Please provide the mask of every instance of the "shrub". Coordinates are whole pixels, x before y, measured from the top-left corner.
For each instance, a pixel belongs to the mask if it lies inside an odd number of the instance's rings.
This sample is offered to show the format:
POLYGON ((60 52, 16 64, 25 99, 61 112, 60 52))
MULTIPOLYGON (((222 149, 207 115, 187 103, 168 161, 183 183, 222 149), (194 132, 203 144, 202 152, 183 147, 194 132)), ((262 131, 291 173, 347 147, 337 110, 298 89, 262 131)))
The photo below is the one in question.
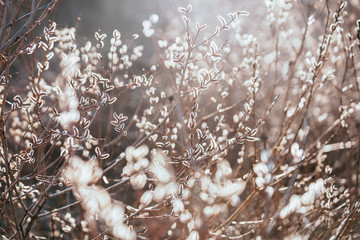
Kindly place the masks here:
POLYGON ((360 39, 359 3, 351 2, 266 0, 254 13, 262 17, 257 35, 247 33, 251 24, 248 11, 241 10, 220 17, 217 26, 203 24, 196 13, 197 1, 178 8, 180 17, 169 19, 167 28, 157 28, 158 16, 154 14, 143 22, 143 35, 153 41, 153 58, 144 60, 146 67, 139 67, 144 47, 138 44, 139 35, 134 34, 128 40, 116 29, 110 37, 100 31, 96 32, 94 42, 76 40, 76 28, 58 29, 55 22, 51 22, 40 35, 36 30, 56 6, 57 1, 52 0, 47 5, 3 3, 1 33, 1 159, 0 230, 3 238, 149 239, 354 239, 360 235, 359 220, 359 131, 360 109, 358 80, 360 39), (29 8, 29 14, 19 16, 29 8))

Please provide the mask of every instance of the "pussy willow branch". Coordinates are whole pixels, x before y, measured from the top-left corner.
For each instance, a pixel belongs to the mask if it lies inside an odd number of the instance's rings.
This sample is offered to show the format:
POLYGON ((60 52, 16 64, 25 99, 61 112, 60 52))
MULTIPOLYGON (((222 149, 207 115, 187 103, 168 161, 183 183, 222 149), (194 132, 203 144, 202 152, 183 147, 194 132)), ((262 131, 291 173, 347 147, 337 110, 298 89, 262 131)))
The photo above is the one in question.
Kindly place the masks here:
MULTIPOLYGON (((39 17, 35 23, 30 26, 29 30, 24 33, 24 34, 20 36, 16 36, 19 38, 16 38, 15 34, 12 38, 12 39, 8 40, 6 49, 4 45, 1 49, 4 55, 5 54, 4 50, 13 48, 13 46, 19 43, 16 50, 14 50, 12 54, 9 52, 6 57, 10 63, 10 66, 14 63, 17 58, 21 55, 20 53, 22 46, 25 42, 28 36, 29 35, 33 32, 36 27, 41 24, 48 15, 54 10, 57 5, 57 0, 52 0, 50 7, 47 8, 39 17), (15 41, 12 45, 8 46, 11 42, 11 41, 15 41)), ((29 46, 33 43, 39 41, 44 35, 44 34, 40 37, 36 38, 26 45, 29 46)), ((1 74, 1 76, 2 76, 6 70, 5 68, 1 74)), ((34 60, 34 55, 32 55, 32 56, 34 60)))
MULTIPOLYGON (((0 133, 1 144, 3 149, 3 155, 2 153, 5 163, 5 167, 6 171, 5 173, 6 185, 7 185, 9 189, 11 185, 10 179, 11 178, 13 182, 13 174, 12 176, 10 165, 8 157, 8 148, 6 139, 5 134, 5 129, 3 125, 4 125, 2 119, 0 119, 1 122, 0 133)), ((8 194, 8 197, 12 211, 17 232, 19 239, 23 239, 24 234, 19 224, 16 211, 12 197, 14 197, 12 195, 13 191, 11 189, 8 194)), ((4 208, 6 207, 5 205, 4 208)))
MULTIPOLYGON (((226 221, 219 226, 214 229, 212 233, 216 234, 216 232, 222 228, 227 226, 244 210, 248 203, 250 203, 251 199, 255 197, 257 195, 264 190, 255 189, 247 198, 235 211, 231 216, 226 219, 226 221)), ((297 169, 300 165, 292 171, 288 171, 290 172, 285 175, 287 176, 297 169)), ((275 216, 276 218, 278 214, 274 214, 276 215, 272 218, 274 220, 275 216)), ((302 164, 305 162, 303 161, 298 164, 302 164)), ((296 178, 292 179, 295 180, 295 179, 296 178)))
POLYGON ((25 231, 25 236, 26 238, 31 229, 33 224, 34 224, 36 219, 38 219, 40 212, 44 206, 47 201, 49 197, 49 192, 51 188, 60 175, 62 171, 62 170, 65 166, 65 164, 63 164, 60 169, 59 169, 55 175, 51 176, 51 181, 48 185, 44 190, 38 199, 37 203, 33 206, 31 210, 25 213, 23 219, 21 220, 26 220, 27 215, 30 215, 31 217, 30 222, 29 222, 25 231))
MULTIPOLYGON (((270 184, 272 186, 274 186, 294 172, 295 170, 301 166, 302 166, 307 163, 311 160, 315 158, 316 156, 324 147, 327 144, 336 137, 337 132, 340 128, 340 120, 337 120, 332 126, 328 128, 322 137, 317 139, 314 144, 305 150, 304 156, 307 156, 299 163, 301 164, 283 174, 275 175, 276 179, 270 184), (316 144, 320 142, 322 138, 326 135, 333 130, 333 133, 322 143, 320 147, 317 147, 316 144), (310 155, 312 149, 315 148, 316 146, 316 150, 311 154, 310 155)), ((316 172, 314 172, 309 176, 315 176, 316 172)))
MULTIPOLYGON (((139 114, 138 113, 140 112, 143 101, 144 103, 144 98, 142 98, 137 107, 133 115, 133 116, 130 121, 127 125, 125 129, 125 131, 128 131, 133 124, 135 123, 134 116, 139 114)), ((123 136, 122 134, 118 134, 120 135, 118 136, 112 140, 107 143, 103 145, 103 148, 108 148, 114 145, 119 145, 119 143, 121 139, 123 136)))
MULTIPOLYGON (((310 95, 308 99, 305 107, 305 111, 298 126, 297 130, 294 137, 289 146, 290 150, 292 146, 296 140, 299 132, 304 122, 305 116, 307 115, 307 111, 306 111, 309 107, 313 94, 313 92, 315 81, 320 71, 320 66, 317 65, 314 70, 312 81, 312 83, 309 91, 310 95)), ((325 62, 325 56, 327 56, 327 52, 330 44, 331 42, 331 37, 336 29, 333 29, 327 42, 325 47, 325 38, 324 36, 323 41, 320 47, 320 52, 318 58, 318 62, 322 61, 325 62), (324 49, 326 52, 324 53, 323 54, 324 49)), ((288 187, 287 193, 283 199, 283 200, 276 211, 273 215, 272 222, 271 220, 270 226, 274 226, 275 223, 278 217, 283 206, 288 202, 292 186, 291 184, 289 189, 288 187)), ((288 157, 290 153, 290 151, 288 151, 283 158, 279 161, 274 169, 273 173, 275 173, 280 167, 283 163, 288 157)), ((298 114, 294 114, 291 118, 293 119, 288 122, 288 126, 285 132, 286 132, 288 128, 289 128, 292 121, 295 117, 293 116, 298 114)), ((327 30, 328 20, 327 23, 325 27, 325 33, 327 30)), ((294 175, 298 175, 296 173, 300 163, 299 163, 294 175)), ((294 176, 293 175, 292 180, 293 184, 295 180, 294 176)), ((301 112, 299 111, 301 110, 297 111, 295 112, 301 112)), ((328 17, 329 19, 329 15, 328 13, 328 17)))
POLYGON ((232 105, 224 108, 222 109, 217 110, 207 115, 202 117, 198 120, 196 126, 195 124, 195 129, 198 128, 201 123, 215 116, 216 114, 226 112, 232 109, 237 106, 238 106, 238 103, 236 103, 232 105))
MULTIPOLYGON (((347 73, 349 69, 348 67, 349 63, 349 51, 348 53, 347 48, 344 47, 343 50, 345 60, 344 65, 344 69, 343 74, 341 80, 339 78, 340 83, 339 92, 340 107, 341 106, 343 105, 343 99, 342 90, 344 86, 345 82, 347 79, 347 73)), ((341 34, 342 39, 342 43, 343 41, 345 44, 345 39, 343 31, 341 34)))
MULTIPOLYGON (((135 148, 139 146, 151 136, 167 119, 173 112, 175 108, 176 104, 174 104, 168 113, 160 123, 147 135, 144 138, 134 145, 135 148)), ((123 180, 105 189, 104 191, 108 191, 128 181, 133 177, 141 173, 143 173, 149 171, 149 168, 148 168, 144 170, 132 175, 132 176, 122 179, 123 180)), ((82 201, 80 200, 57 209, 56 209, 50 212, 44 213, 39 215, 39 217, 43 217, 59 211, 63 210, 80 203, 82 201)), ((123 157, 120 157, 112 164, 103 171, 103 175, 104 174, 109 171, 120 163, 125 157, 126 156, 121 156, 123 157)), ((56 197, 72 190, 73 188, 74 187, 70 187, 68 188, 53 194, 49 194, 49 198, 51 198, 56 197)))
POLYGON ((231 149, 231 147, 242 142, 245 142, 248 136, 249 138, 251 131, 257 128, 264 123, 263 122, 262 120, 260 121, 258 121, 256 125, 249 131, 247 132, 243 135, 235 139, 236 140, 232 143, 228 144, 225 146, 211 153, 201 157, 193 159, 190 160, 189 165, 188 164, 183 167, 180 171, 176 178, 176 182, 177 181, 181 178, 188 168, 204 161, 217 155, 230 149, 231 149))
MULTIPOLYGON (((141 171, 130 176, 131 177, 124 178, 119 182, 108 187, 103 190, 104 191, 108 191, 128 181, 132 178, 142 173, 148 172, 151 169, 149 168, 148 168, 141 171)), ((82 200, 79 200, 75 202, 67 205, 63 207, 55 209, 52 211, 46 213, 40 214, 39 213, 39 217, 43 217, 69 208, 80 203, 81 203, 82 200)), ((67 189, 66 190, 72 189, 72 187, 67 189)))
POLYGON ((357 90, 360 97, 360 90, 358 81, 357 72, 355 64, 355 59, 354 61, 355 55, 353 51, 353 47, 350 47, 350 54, 352 66, 354 74, 354 80, 356 87, 357 90))
MULTIPOLYGON (((259 192, 258 188, 252 191, 252 192, 248 197, 237 209, 231 216, 226 219, 226 221, 216 228, 213 231, 214 234, 219 230, 224 227, 225 227, 231 223, 245 208, 250 201, 259 193, 259 192)), ((226 147, 214 153, 209 156, 205 156, 201 158, 195 160, 198 162, 202 161, 210 157, 220 153, 223 151, 227 150, 228 148, 227 149, 226 147)), ((266 120, 273 108, 279 96, 276 96, 269 109, 263 118, 266 120)), ((176 178, 177 182, 185 172, 187 168, 183 168, 180 172, 176 178)), ((252 129, 255 129, 260 124, 260 120, 257 125, 252 129)))
POLYGON ((35 1, 33 1, 32 9, 34 9, 36 10, 32 10, 32 11, 29 18, 25 24, 14 34, 12 38, 7 41, 0 49, 0 51, 1 51, 7 47, 10 43, 15 42, 9 47, 11 47, 20 42, 24 41, 25 38, 47 17, 49 13, 53 11, 56 6, 58 2, 57 0, 52 0, 51 4, 53 4, 51 6, 47 8, 48 9, 41 14, 41 15, 30 28, 30 29, 16 40, 16 39, 19 35, 29 24, 31 20, 33 20, 34 15, 39 9, 40 5, 40 1, 36 7, 37 8, 34 7, 35 1))
MULTIPOLYGON (((173 112, 175 110, 176 104, 174 104, 162 121, 157 124, 153 130, 133 146, 136 148, 145 142, 149 137, 153 135, 156 130, 163 124, 165 123, 165 122, 168 118, 173 112)), ((124 155, 123 157, 119 157, 116 161, 104 170, 103 174, 107 173, 110 170, 119 164, 125 157, 124 155)))
MULTIPOLYGON (((10 66, 8 60, 9 59, 4 59, 5 57, 1 61, 5 61, 6 67, 5 82, 5 86, 4 86, 2 103, 0 117, 0 139, 3 150, 3 158, 5 162, 5 170, 6 170, 5 174, 6 184, 8 188, 12 187, 11 186, 11 182, 14 182, 15 180, 11 170, 10 163, 8 157, 9 156, 8 151, 8 147, 6 138, 4 117, 5 105, 5 100, 7 92, 8 86, 9 76, 10 66)), ((19 239, 23 239, 24 234, 19 224, 17 217, 16 211, 12 197, 13 193, 12 189, 10 189, 9 188, 8 197, 11 207, 17 231, 17 235, 19 236, 19 239)))
MULTIPOLYGON (((56 0, 52 0, 52 6, 51 6, 45 11, 41 14, 41 15, 30 28, 27 32, 26 32, 11 45, 10 48, 12 48, 17 44, 19 44, 17 48, 19 49, 25 42, 27 38, 35 29, 37 27, 41 24, 50 13, 54 10, 57 5, 58 1, 56 0)), ((19 51, 14 51, 13 55, 10 57, 13 58, 15 60, 17 57, 19 53, 19 51)), ((41 38, 37 38, 33 41, 39 41, 40 39, 41 38)), ((35 61, 35 56, 33 53, 32 58, 33 56, 33 61, 35 61)), ((44 34, 40 37, 42 38, 44 35, 44 34)))
MULTIPOLYGON (((309 98, 307 99, 306 106, 304 107, 305 111, 309 106, 313 96, 313 94, 315 82, 320 72, 321 67, 324 66, 329 46, 331 42, 331 37, 334 33, 336 29, 333 29, 327 42, 325 44, 326 38, 326 34, 329 23, 330 11, 328 10, 327 20, 325 26, 325 31, 324 36, 320 45, 319 54, 317 61, 318 63, 323 60, 323 64, 321 66, 317 65, 314 70, 311 87, 307 89, 307 90, 303 92, 298 101, 297 105, 297 107, 300 102, 302 98, 306 96, 307 93, 309 93, 309 98), (325 53, 323 52, 325 49, 325 53)), ((273 149, 272 154, 273 156, 275 152, 285 134, 291 126, 291 125, 297 116, 302 110, 297 108, 295 112, 290 118, 287 122, 287 126, 283 132, 282 135, 279 136, 277 144, 276 144, 273 149)), ((290 153, 290 151, 288 151, 285 157, 282 157, 281 159, 276 165, 274 172, 277 171, 282 164, 287 158, 290 153)), ((303 113, 303 115, 301 121, 301 123, 295 133, 296 137, 297 136, 306 115, 306 110, 304 115, 303 113)), ((290 150, 292 145, 295 142, 296 138, 295 136, 290 145, 290 150)))
MULTIPOLYGON (((349 226, 351 222, 355 219, 359 211, 359 206, 353 206, 351 210, 352 211, 348 213, 346 217, 344 217, 339 225, 339 226, 334 235, 331 236, 330 240, 344 239, 343 238, 343 236, 346 230, 349 226)), ((359 203, 358 201, 357 203, 359 203)))
MULTIPOLYGON (((9 0, 6 0, 5 4, 3 3, 4 8, 2 12, 1 10, 1 27, 5 26, 6 19, 7 15, 7 12, 9 8, 9 0)), ((0 32, 0 38, 2 38, 2 32, 0 32)))
MULTIPOLYGON (((121 181, 110 186, 102 190, 101 192, 105 192, 117 187, 131 180, 131 178, 135 177, 143 173, 145 173, 149 171, 150 169, 150 167, 131 175, 132 176, 127 177, 124 177, 121 181)), ((69 208, 78 204, 82 202, 82 199, 79 200, 62 207, 52 210, 52 211, 40 214, 39 215, 38 217, 44 217, 52 214, 69 208)), ((73 187, 65 189, 68 191, 72 189, 73 187)), ((62 195, 65 192, 63 191, 61 193, 62 195)), ((60 193, 60 192, 59 192, 56 194, 60 193)), ((51 195, 56 195, 54 194, 53 194, 51 195)))
POLYGON ((191 45, 190 31, 189 26, 189 20, 190 22, 189 16, 189 12, 190 11, 186 10, 186 20, 187 18, 186 25, 186 32, 187 36, 186 40, 188 45, 187 54, 185 62, 181 71, 181 77, 178 88, 176 92, 175 97, 176 104, 177 106, 175 110, 178 120, 182 127, 181 126, 180 132, 183 142, 187 149, 189 146, 189 142, 187 137, 188 135, 187 129, 184 125, 184 114, 182 108, 183 108, 182 104, 181 97, 182 86, 185 78, 186 72, 188 69, 188 65, 191 55, 193 48, 191 45))
MULTIPOLYGON (((215 33, 210 36, 201 42, 193 46, 193 48, 197 48, 203 44, 208 42, 216 36, 219 34, 215 32, 215 33)), ((219 33, 228 27, 232 22, 236 20, 236 18, 233 18, 230 20, 223 26, 219 29, 219 33)), ((236 13, 237 16, 241 15, 242 11, 242 10, 236 13)))
MULTIPOLYGON (((305 29, 302 35, 301 44, 298 51, 297 52, 295 58, 292 62, 291 65, 290 72, 287 79, 287 86, 284 98, 282 110, 283 108, 284 110, 282 114, 281 120, 280 122, 282 123, 280 127, 279 135, 280 136, 287 131, 283 129, 285 125, 286 121, 285 122, 286 113, 285 111, 287 102, 289 97, 289 92, 291 88, 291 83, 295 73, 296 65, 303 51, 305 43, 308 30, 308 24, 306 21, 305 25, 305 29)), ((280 141, 281 138, 279 136, 279 141, 280 141)))
MULTIPOLYGON (((153 130, 138 142, 132 146, 136 147, 135 148, 139 146, 144 142, 151 136, 152 136, 157 129, 164 123, 173 112, 176 106, 176 104, 174 104, 168 113, 161 122, 158 123, 153 130)), ((118 165, 125 157, 125 155, 123 156, 122 157, 120 153, 120 156, 109 166, 103 171, 103 174, 107 173, 109 171, 118 165)), ((50 194, 49 197, 52 198, 63 194, 73 189, 73 187, 70 187, 63 190, 53 194, 50 194)))
MULTIPOLYGON (((19 21, 33 14, 33 11, 30 11, 32 12, 22 15, 22 16, 15 19, 10 23, 9 23, 0 29, 0 32, 7 28, 11 27, 15 24, 14 23, 19 21)), ((53 3, 51 2, 48 3, 43 5, 38 8, 38 10, 41 10, 48 7, 53 3)))
POLYGON ((33 18, 36 11, 35 6, 36 1, 33 0, 31 6, 31 12, 29 18, 27 20, 19 30, 9 39, 10 33, 9 31, 8 35, 7 42, 0 47, 0 51, 3 51, 10 43, 14 41, 19 34, 29 25, 33 18))
POLYGON ((245 207, 251 202, 251 200, 259 194, 259 191, 256 189, 254 189, 248 196, 245 201, 243 201, 241 205, 228 217, 225 221, 213 230, 212 231, 214 234, 223 228, 227 226, 243 211, 244 211, 245 207))
MULTIPOLYGON (((15 13, 12 18, 13 18, 12 23, 10 25, 10 30, 9 28, 8 33, 5 39, 5 41, 9 39, 10 37, 11 31, 12 33, 13 26, 15 22, 15 19, 18 15, 21 8, 23 4, 23 0, 22 0, 20 4, 18 4, 18 6, 15 12, 15 13)), ((0 31, 0 38, 2 43, 3 36, 5 33, 6 32, 1 30, 3 30, 3 27, 0 31)), ((5 13, 2 24, 2 27, 5 23, 6 19, 6 13, 5 13)), ((7 1, 6 11, 8 8, 9 1, 7 1)))
MULTIPOLYGON (((138 209, 133 213, 129 216, 123 220, 123 223, 125 223, 135 216, 142 212, 149 204, 148 204, 138 209)), ((109 232, 115 227, 113 226, 106 229, 106 230, 96 236, 97 237, 92 238, 92 240, 98 239, 99 238, 103 236, 109 232)))

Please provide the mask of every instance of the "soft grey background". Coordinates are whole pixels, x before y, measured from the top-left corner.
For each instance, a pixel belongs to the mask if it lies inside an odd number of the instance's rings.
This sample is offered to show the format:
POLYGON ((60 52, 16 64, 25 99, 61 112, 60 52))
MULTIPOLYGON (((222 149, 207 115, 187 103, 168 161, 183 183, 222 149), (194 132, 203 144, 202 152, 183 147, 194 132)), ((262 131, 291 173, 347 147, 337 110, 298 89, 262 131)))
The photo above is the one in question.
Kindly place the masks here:
MULTIPOLYGON (((78 26, 77 34, 83 36, 90 37, 89 34, 93 37, 94 32, 100 29, 106 33, 110 33, 116 28, 125 35, 131 36, 134 33, 142 34, 142 22, 154 13, 160 15, 160 20, 159 24, 165 26, 168 19, 176 17, 181 21, 180 15, 177 10, 179 6, 183 7, 186 6, 186 0, 61 0, 57 11, 56 20, 60 27, 73 27, 78 26), (81 21, 76 20, 79 16, 81 21)), ((208 23, 215 22, 218 24, 216 16, 220 14, 225 17, 227 13, 242 10, 251 11, 256 15, 256 8, 260 8, 264 7, 263 0, 195 0, 189 1, 193 6, 193 14, 197 20, 208 23)))

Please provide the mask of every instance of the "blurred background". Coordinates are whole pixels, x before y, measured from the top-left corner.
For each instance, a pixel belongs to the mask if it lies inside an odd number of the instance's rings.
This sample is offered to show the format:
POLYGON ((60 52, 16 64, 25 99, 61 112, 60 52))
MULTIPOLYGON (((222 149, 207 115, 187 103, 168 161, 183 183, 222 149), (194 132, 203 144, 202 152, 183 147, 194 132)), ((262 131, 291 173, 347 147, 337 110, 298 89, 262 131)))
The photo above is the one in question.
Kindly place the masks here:
MULTIPOLYGON (((114 29, 118 29, 124 37, 131 37, 132 34, 137 33, 140 35, 142 32, 142 22, 147 19, 152 14, 156 14, 160 17, 158 26, 166 26, 168 21, 173 18, 180 20, 180 15, 177 8, 186 6, 185 0, 89 0, 61 0, 59 3, 56 16, 56 21, 60 27, 77 27, 77 36, 93 37, 95 31, 100 30, 110 35, 114 29)), ((227 13, 240 10, 251 11, 255 16, 258 8, 265 8, 262 0, 256 1, 240 0, 233 0, 221 1, 219 0, 205 1, 194 0, 189 2, 193 5, 193 16, 196 16, 196 20, 209 24, 210 23, 218 24, 217 15, 221 15, 226 16, 227 13)))
MULTIPOLYGON (((190 17, 194 22, 198 21, 202 24, 206 23, 213 30, 219 23, 216 16, 220 15, 226 18, 228 13, 243 10, 250 13, 242 27, 244 33, 258 36, 264 31, 268 31, 268 24, 258 24, 266 22, 266 15, 264 12, 267 0, 193 0, 189 1, 185 0, 79 0, 60 0, 57 10, 55 19, 59 28, 68 27, 76 27, 78 40, 86 39, 91 41, 94 37, 94 33, 99 30, 110 36, 115 28, 120 31, 123 39, 130 39, 133 34, 139 34, 138 44, 145 44, 145 55, 147 54, 146 43, 152 43, 142 35, 142 22, 147 19, 153 14, 157 14, 159 18, 158 28, 165 30, 170 24, 171 20, 181 21, 181 16, 177 9, 186 6, 188 2, 192 4, 193 10, 190 17)), ((306 13, 304 9, 308 9, 310 14, 314 14, 315 18, 320 18, 324 13, 325 0, 297 0, 292 2, 295 8, 299 9, 299 13, 305 17, 306 13)), ((356 15, 360 18, 360 5, 358 0, 349 0, 348 3, 347 11, 359 13, 356 15)), ((298 21, 302 25, 305 21, 299 17, 298 21)), ((328 2, 336 5, 338 1, 334 0, 328 2)), ((184 27, 182 23, 176 27, 184 27)))

